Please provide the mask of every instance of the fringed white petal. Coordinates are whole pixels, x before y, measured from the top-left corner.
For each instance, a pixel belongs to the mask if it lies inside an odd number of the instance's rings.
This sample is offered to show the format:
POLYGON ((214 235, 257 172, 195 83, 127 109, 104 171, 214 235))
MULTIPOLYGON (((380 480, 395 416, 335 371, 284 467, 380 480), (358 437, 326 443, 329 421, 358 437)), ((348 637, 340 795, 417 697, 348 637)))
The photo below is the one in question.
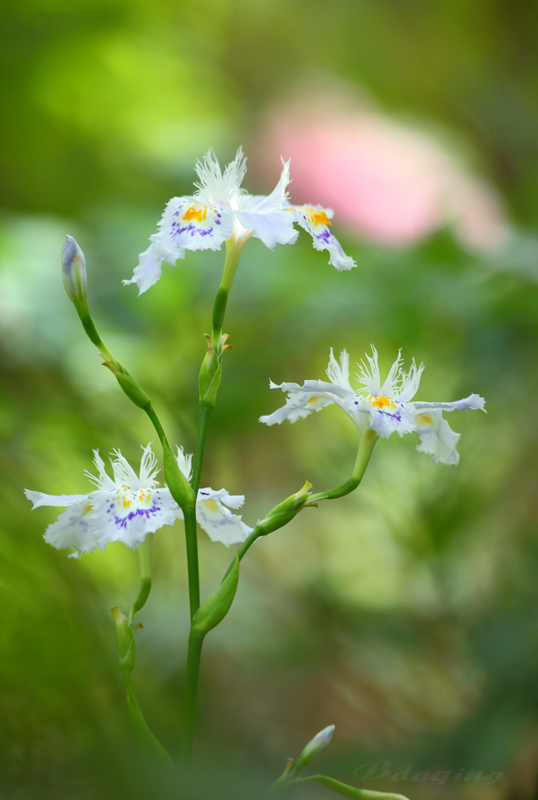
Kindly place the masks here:
POLYGON ((118 449, 113 450, 111 455, 116 456, 111 462, 114 478, 114 487, 128 487, 132 489, 138 488, 140 481, 139 477, 123 455, 121 453, 118 449))
POLYGON ((70 547, 76 548, 78 553, 91 551, 96 548, 104 549, 109 542, 121 541, 133 549, 140 544, 148 533, 154 532, 166 524, 171 524, 183 514, 167 488, 156 488, 157 462, 149 443, 143 450, 139 476, 132 468, 118 450, 112 451, 115 458, 112 462, 114 481, 106 472, 104 463, 98 452, 94 450, 94 463, 99 476, 85 473, 98 488, 87 495, 54 496, 27 490, 26 495, 34 504, 34 508, 43 505, 68 506, 68 510, 46 529, 45 539, 57 548, 70 547))
POLYGON ((166 207, 159 225, 159 233, 155 236, 163 247, 173 252, 184 252, 188 250, 220 249, 223 243, 232 236, 234 221, 233 215, 230 211, 218 206, 205 204, 193 198, 187 197, 171 198, 166 207))
POLYGON ((133 549, 142 543, 146 535, 156 531, 165 525, 171 525, 179 516, 179 507, 173 499, 167 487, 143 490, 118 489, 114 492, 97 492, 93 494, 94 506, 92 517, 92 531, 98 546, 104 549, 107 543, 119 541, 133 549))
MULTIPOLYGON (((139 264, 134 270, 132 279, 122 281, 124 285, 136 283, 141 294, 151 287, 160 279, 162 272, 162 263, 164 259, 162 254, 156 245, 153 242, 146 251, 142 252, 139 256, 139 264)), ((175 258, 173 262, 175 265, 175 258)))
POLYGON ((58 517, 56 521, 48 526, 44 535, 45 541, 57 549, 73 548, 77 551, 71 557, 77 557, 82 553, 90 552, 99 547, 97 540, 94 535, 92 522, 93 508, 90 495, 82 502, 72 505, 58 517))
POLYGON ((365 356, 367 363, 363 360, 358 364, 359 370, 356 376, 359 383, 363 385, 369 394, 376 395, 380 393, 381 389, 381 383, 377 351, 374 345, 371 344, 372 356, 366 354, 365 356))
POLYGON ((192 463, 193 455, 185 453, 183 447, 176 446, 176 459, 179 468, 182 473, 187 480, 190 481, 192 476, 192 463))
POLYGON ((433 409, 427 412, 418 414, 415 418, 417 432, 421 440, 416 450, 432 455, 432 463, 443 463, 447 465, 457 465, 460 457, 456 449, 460 435, 454 432, 443 418, 441 410, 433 409))
POLYGON ((416 410, 427 409, 440 409, 446 411, 451 411, 456 410, 460 411, 471 410, 482 410, 486 413, 484 408, 485 400, 477 394, 472 394, 466 398, 452 402, 414 402, 413 405, 416 410))
POLYGON ((285 211, 275 210, 269 210, 264 212, 256 211, 236 211, 235 216, 244 229, 252 231, 251 235, 261 240, 265 246, 272 250, 277 244, 293 244, 297 239, 298 233, 293 226, 293 220, 285 211))
POLYGON ((99 489, 114 489, 116 485, 113 479, 107 474, 105 464, 100 455, 98 450, 94 450, 93 453, 94 457, 93 462, 98 473, 97 477, 87 470, 84 471, 85 476, 99 489))
POLYGON ((424 364, 417 365, 413 358, 409 371, 407 373, 400 370, 399 390, 397 394, 399 400, 403 402, 409 402, 415 395, 418 390, 422 374, 424 370, 424 364))
POLYGON ((330 358, 326 373, 332 383, 341 387, 349 392, 353 392, 349 378, 349 355, 345 349, 341 351, 339 364, 334 357, 334 355, 332 347, 330 350, 330 358))
MULTIPOLYGON (((377 432, 380 437, 388 438, 394 431, 401 436, 405 434, 414 431, 415 427, 413 413, 406 404, 400 403, 395 403, 393 407, 388 407, 381 409, 371 407, 370 414, 369 428, 377 432)), ((363 404, 362 409, 366 406, 363 404)))
POLYGON ((318 250, 327 250, 330 255, 329 263, 339 271, 351 269, 356 266, 356 262, 345 254, 340 244, 330 229, 330 219, 333 215, 332 210, 319 207, 307 206, 289 208, 297 223, 311 235, 314 248, 318 250))
POLYGON ((57 496, 45 494, 37 491, 29 490, 25 489, 24 492, 26 497, 33 503, 32 510, 42 506, 61 507, 68 507, 87 500, 88 495, 61 495, 57 496))
POLYGON ((205 488, 199 492, 196 507, 198 523, 213 541, 218 541, 228 546, 244 541, 253 529, 243 523, 240 515, 234 515, 227 506, 238 507, 238 498, 241 497, 241 505, 243 500, 242 496, 231 496, 224 490, 215 491, 209 488, 205 488))
POLYGON ((246 172, 246 158, 240 145, 237 151, 234 160, 227 165, 223 172, 213 150, 210 148, 202 160, 196 163, 195 169, 200 182, 194 182, 197 189, 194 196, 201 201, 221 205, 230 204, 237 195, 242 192, 240 188, 246 172))

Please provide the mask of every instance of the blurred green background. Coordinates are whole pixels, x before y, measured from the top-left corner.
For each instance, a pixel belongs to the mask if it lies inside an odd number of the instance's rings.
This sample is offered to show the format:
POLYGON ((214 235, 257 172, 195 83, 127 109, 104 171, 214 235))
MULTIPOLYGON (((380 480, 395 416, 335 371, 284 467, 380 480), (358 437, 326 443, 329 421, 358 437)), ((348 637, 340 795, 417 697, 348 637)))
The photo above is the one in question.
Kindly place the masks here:
MULTIPOLYGON (((309 479, 318 491, 346 480, 354 459, 354 425, 334 407, 297 424, 268 429, 256 422, 281 402, 267 382, 324 377, 329 347, 347 348, 354 363, 375 343, 386 371, 399 349, 427 365, 419 396, 427 400, 453 400, 475 391, 486 397, 488 414, 450 415, 450 425, 461 434, 459 467, 433 466, 408 437, 380 441, 363 484, 353 496, 301 513, 292 525, 260 542, 245 560, 235 607, 206 645, 199 706, 199 761, 206 764, 208 785, 192 797, 257 797, 319 728, 336 723, 334 743, 319 761, 319 770, 358 784, 372 762, 391 762, 361 784, 368 789, 400 791, 412 798, 528 798, 536 796, 538 769, 537 425, 538 227, 538 54, 536 6, 523 0, 344 0, 319 1, 22 0, 2 10, 0 288, 2 525, 0 539, 0 794, 3 799, 179 796, 156 776, 144 777, 133 749, 116 657, 111 605, 129 606, 137 589, 137 556, 120 544, 74 561, 45 544, 41 534, 56 515, 53 509, 30 510, 23 487, 54 494, 87 492, 92 449, 119 448, 134 464, 154 434, 142 413, 128 403, 88 342, 62 287, 59 258, 66 232, 76 237, 87 256, 90 304, 102 337, 150 393, 173 441, 193 449, 197 411, 197 375, 224 253, 191 253, 144 295, 124 286, 169 197, 192 193, 193 165, 211 145, 224 164, 243 143, 249 158, 248 191, 269 194, 279 174, 278 154, 266 164, 278 121, 300 98, 306 133, 327 119, 325 99, 346 93, 348 114, 361 96, 387 120, 417 126, 489 192, 502 219, 500 242, 469 248, 447 218, 406 243, 378 241, 350 222, 334 229, 359 268, 338 275, 302 232, 297 244, 270 252, 256 239, 246 245, 228 307, 226 327, 235 348, 227 354, 218 408, 212 417, 203 484, 247 495, 243 519, 252 525, 269 508, 309 479), (452 769, 445 783, 430 776, 452 769)), ((156 534, 154 590, 141 618, 135 679, 150 725, 173 752, 177 752, 187 626, 184 543, 180 524, 156 534)), ((200 534, 204 594, 214 589, 232 554, 200 534)), ((330 796, 322 786, 303 797, 330 796)))

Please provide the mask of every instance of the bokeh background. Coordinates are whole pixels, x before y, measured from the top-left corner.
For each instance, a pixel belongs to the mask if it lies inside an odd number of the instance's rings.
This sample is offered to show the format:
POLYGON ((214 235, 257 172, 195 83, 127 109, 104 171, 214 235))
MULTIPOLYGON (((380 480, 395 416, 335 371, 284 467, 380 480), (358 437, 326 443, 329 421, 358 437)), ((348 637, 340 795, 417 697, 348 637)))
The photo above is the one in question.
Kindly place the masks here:
MULTIPOLYGON (((123 286, 170 196, 192 193, 193 163, 212 146, 224 164, 242 143, 250 161, 245 186, 253 193, 270 193, 280 173, 280 156, 291 158, 292 198, 335 208, 334 228, 358 269, 339 275, 303 232, 297 244, 270 252, 254 239, 246 245, 228 307, 226 328, 233 342, 210 432, 203 484, 247 495, 243 518, 250 524, 309 479, 318 491, 344 481, 354 461, 354 425, 334 407, 297 424, 268 429, 256 421, 282 402, 267 382, 323 377, 330 345, 359 361, 374 341, 386 371, 399 350, 426 364, 420 398, 450 401, 476 391, 487 398, 487 413, 451 414, 449 423, 461 434, 459 467, 432 465, 410 436, 379 442, 362 486, 354 495, 300 514, 293 524, 260 542, 245 559, 235 607, 206 643, 199 708, 199 755, 209 783, 192 797, 257 797, 318 729, 335 722, 336 735, 318 768, 346 782, 421 798, 532 798, 536 793, 538 770, 537 428, 538 218, 538 57, 536 8, 523 0, 229 0, 21 0, 2 9, 0 285, 2 486, 0 601, 0 795, 10 798, 178 797, 175 789, 144 773, 133 750, 116 656, 111 605, 129 606, 138 587, 136 555, 119 544, 76 561, 49 547, 41 537, 55 510, 30 511, 23 487, 55 494, 85 492, 92 448, 105 454, 117 446, 134 462, 154 435, 144 415, 128 403, 86 339, 62 286, 58 259, 66 232, 76 237, 87 255, 90 306, 103 338, 151 394, 173 441, 193 448, 197 410, 197 376, 224 254, 191 253, 144 295, 123 286)), ((149 723, 172 751, 177 752, 187 629, 184 541, 180 524, 156 535, 154 590, 141 618, 135 679, 149 723)), ((200 535, 204 594, 213 590, 233 553, 200 535)), ((328 797, 328 790, 311 786, 303 797, 328 797)))

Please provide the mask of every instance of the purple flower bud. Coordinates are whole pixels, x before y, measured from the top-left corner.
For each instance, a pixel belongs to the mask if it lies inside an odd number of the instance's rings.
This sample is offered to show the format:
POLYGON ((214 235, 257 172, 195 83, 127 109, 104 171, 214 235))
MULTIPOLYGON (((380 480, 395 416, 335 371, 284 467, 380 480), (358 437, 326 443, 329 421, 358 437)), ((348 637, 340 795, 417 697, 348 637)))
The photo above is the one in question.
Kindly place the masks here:
POLYGON ((76 240, 67 234, 61 257, 63 282, 67 294, 78 309, 82 306, 86 307, 86 272, 84 255, 76 240))

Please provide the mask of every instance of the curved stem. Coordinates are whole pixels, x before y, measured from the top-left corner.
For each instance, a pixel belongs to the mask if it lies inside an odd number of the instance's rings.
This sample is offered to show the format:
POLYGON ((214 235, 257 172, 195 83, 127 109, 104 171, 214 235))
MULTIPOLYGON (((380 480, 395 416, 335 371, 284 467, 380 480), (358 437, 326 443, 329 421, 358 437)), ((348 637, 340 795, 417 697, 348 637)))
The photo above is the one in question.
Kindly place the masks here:
POLYGON ((162 445, 166 442, 168 444, 166 435, 158 417, 150 401, 150 403, 143 409, 149 418, 153 425, 158 435, 160 441, 162 445))
MULTIPOLYGON (((288 782, 287 787, 290 788, 314 781, 319 782, 334 792, 345 797, 357 800, 409 800, 405 796, 395 793, 361 789, 350 786, 327 776, 317 774, 301 778, 296 778, 288 782)), ((276 783, 272 785, 276 787, 276 783)))
POLYGON ((358 487, 363 477, 369 462, 375 444, 378 438, 378 434, 372 430, 366 430, 360 439, 356 459, 351 478, 342 484, 332 489, 326 491, 311 495, 309 499, 310 504, 324 500, 332 500, 344 496, 348 494, 358 487))
POLYGON ((263 535, 263 531, 257 526, 256 526, 238 549, 227 570, 223 578, 223 582, 234 567, 236 561, 236 557, 238 557, 240 562, 254 542, 263 535))
MULTIPOLYGON (((297 509, 297 514, 304 507, 326 499, 335 499, 350 493, 359 485, 365 472, 378 436, 374 431, 368 430, 361 440, 351 478, 342 484, 330 490, 308 496, 305 505, 297 509)), ((229 566, 224 578, 228 576, 234 565, 237 556, 240 562, 252 545, 257 539, 266 534, 260 522, 241 545, 229 566)), ((288 518, 276 528, 272 528, 271 532, 287 524, 292 519, 288 518)))

